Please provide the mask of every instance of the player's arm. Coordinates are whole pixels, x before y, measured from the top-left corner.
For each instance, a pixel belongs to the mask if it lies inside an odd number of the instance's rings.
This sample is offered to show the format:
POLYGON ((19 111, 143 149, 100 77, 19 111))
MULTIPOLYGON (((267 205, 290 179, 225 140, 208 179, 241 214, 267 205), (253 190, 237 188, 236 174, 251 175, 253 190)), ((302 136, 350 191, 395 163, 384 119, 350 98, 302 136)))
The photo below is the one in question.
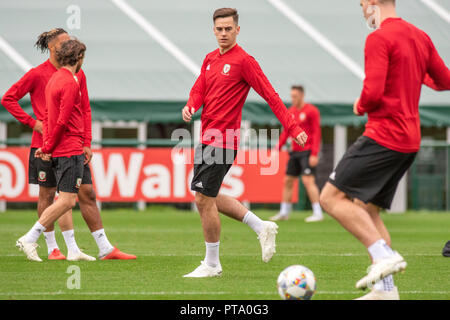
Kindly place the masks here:
POLYGON ((81 105, 83 113, 84 129, 84 135, 83 150, 85 157, 84 165, 90 162, 92 157, 91 145, 92 139, 92 118, 91 109, 88 92, 87 86, 87 82, 86 77, 83 71, 81 71, 80 75, 80 83, 81 101, 81 105))
POLYGON ((48 132, 48 139, 44 143, 44 145, 41 149, 42 153, 47 154, 51 154, 55 148, 60 142, 67 124, 72 113, 74 108, 76 97, 79 93, 78 85, 72 84, 74 85, 67 85, 61 90, 60 103, 60 110, 58 118, 54 128, 53 128, 52 132, 48 132))
POLYGON ((450 90, 450 71, 448 67, 447 67, 437 51, 430 38, 430 58, 429 63, 427 68, 427 72, 426 76, 424 80, 424 84, 433 89, 439 91, 450 90))
POLYGON ((245 80, 268 104, 289 135, 294 138, 297 143, 303 146, 306 142, 307 136, 303 129, 300 128, 292 117, 290 113, 281 100, 278 94, 274 89, 254 58, 249 56, 243 61, 242 74, 245 80))
POLYGON ((30 115, 25 112, 19 104, 18 101, 22 99, 25 95, 33 90, 34 86, 34 82, 35 76, 33 68, 25 74, 21 79, 12 86, 9 89, 2 97, 1 104, 7 109, 9 113, 13 116, 20 122, 36 131, 41 132, 42 130, 42 123, 38 120, 33 119, 30 115))
POLYGON ((280 135, 278 145, 277 143, 276 149, 280 151, 285 144, 289 136, 289 135, 286 130, 283 130, 280 135))
POLYGON ((319 160, 318 155, 320 150, 321 136, 320 117, 320 113, 318 110, 314 112, 314 116, 312 120, 313 124, 312 127, 311 140, 312 138, 311 149, 311 153, 309 161, 311 166, 313 167, 317 166, 319 160))
POLYGON ((183 120, 186 122, 190 122, 194 113, 200 109, 204 102, 204 98, 206 86, 205 78, 206 64, 207 59, 205 59, 201 68, 201 72, 190 92, 189 99, 185 107, 183 108, 182 113, 183 120))
POLYGON ((375 32, 368 36, 365 47, 365 78, 362 92, 360 97, 355 104, 354 112, 358 115, 363 115, 366 113, 374 110, 380 106, 384 92, 389 63, 389 52, 388 45, 383 38, 382 38, 375 32))

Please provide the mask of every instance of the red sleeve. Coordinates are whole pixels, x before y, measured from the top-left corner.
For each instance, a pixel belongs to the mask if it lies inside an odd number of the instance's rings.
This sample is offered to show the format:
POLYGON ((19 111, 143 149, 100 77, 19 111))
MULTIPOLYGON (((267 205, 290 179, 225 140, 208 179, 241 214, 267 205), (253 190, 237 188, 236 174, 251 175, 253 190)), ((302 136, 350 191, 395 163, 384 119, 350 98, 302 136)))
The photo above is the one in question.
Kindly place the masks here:
POLYGON ((87 82, 86 77, 83 71, 81 69, 80 74, 80 81, 81 103, 81 107, 83 112, 84 124, 85 133, 84 136, 84 141, 83 146, 91 148, 92 134, 92 120, 91 109, 88 92, 87 86, 87 82))
POLYGON ((242 74, 245 80, 269 105, 273 112, 291 137, 295 138, 304 131, 298 126, 293 118, 292 118, 290 113, 281 100, 278 94, 274 89, 256 61, 253 57, 249 56, 243 61, 242 70, 242 74))
POLYGON ((1 103, 8 111, 12 115, 19 121, 23 124, 28 126, 33 129, 37 120, 34 119, 22 109, 18 102, 21 99, 28 93, 32 91, 34 87, 34 81, 35 77, 34 73, 34 69, 31 69, 3 95, 1 103))
POLYGON ((317 108, 314 112, 313 123, 312 127, 313 131, 311 135, 313 140, 311 146, 311 155, 316 156, 317 156, 320 150, 321 136, 320 117, 320 113, 318 109, 317 108))
POLYGON ((380 105, 384 92, 389 63, 389 51, 388 46, 384 39, 379 36, 376 31, 368 36, 365 47, 365 78, 363 88, 360 99, 360 104, 358 108, 358 111, 360 115, 375 109, 380 105))
POLYGON ((280 136, 279 141, 277 147, 278 151, 279 149, 280 151, 286 142, 289 136, 287 132, 285 131, 287 130, 283 130, 280 136))
POLYGON ((206 87, 205 77, 206 65, 207 58, 206 57, 201 68, 201 72, 190 92, 189 99, 186 106, 193 107, 197 112, 203 104, 204 103, 204 99, 206 87))
POLYGON ((42 147, 42 152, 47 154, 52 153, 56 146, 60 143, 65 127, 68 122, 74 108, 76 98, 79 93, 79 87, 75 84, 71 85, 67 84, 61 89, 60 102, 60 110, 58 118, 56 124, 51 133, 49 131, 47 142, 46 140, 43 149, 42 147))
POLYGON ((430 57, 428 66, 427 70, 427 74, 424 80, 424 84, 433 89, 439 91, 450 90, 450 71, 447 67, 437 51, 431 39, 429 39, 430 43, 430 57))

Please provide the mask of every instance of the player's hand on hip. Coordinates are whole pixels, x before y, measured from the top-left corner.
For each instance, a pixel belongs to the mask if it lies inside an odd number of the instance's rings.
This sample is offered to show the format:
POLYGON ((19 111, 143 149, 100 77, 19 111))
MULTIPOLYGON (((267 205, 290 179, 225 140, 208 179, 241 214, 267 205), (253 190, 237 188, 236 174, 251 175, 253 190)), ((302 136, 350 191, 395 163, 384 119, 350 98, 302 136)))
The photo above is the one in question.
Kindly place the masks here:
POLYGON ((195 109, 191 107, 187 106, 185 106, 182 111, 182 116, 184 121, 186 122, 190 122, 192 119, 193 114, 195 113, 195 109))
POLYGON ((319 160, 317 156, 311 155, 309 158, 309 163, 310 167, 315 167, 319 164, 318 163, 319 160))
POLYGON ((38 120, 37 119, 33 128, 33 130, 39 133, 42 133, 43 126, 42 121, 38 120))
POLYGON ((358 97, 355 101, 353 106, 353 110, 354 114, 358 116, 362 116, 364 114, 359 113, 358 108, 358 107, 360 103, 360 98, 358 97))
POLYGON ((88 164, 91 161, 92 157, 92 151, 90 147, 83 147, 83 152, 85 156, 84 165, 88 164))
POLYGON ((296 137, 295 142, 302 146, 303 147, 304 147, 308 138, 308 134, 307 136, 306 132, 303 132, 301 133, 296 137))

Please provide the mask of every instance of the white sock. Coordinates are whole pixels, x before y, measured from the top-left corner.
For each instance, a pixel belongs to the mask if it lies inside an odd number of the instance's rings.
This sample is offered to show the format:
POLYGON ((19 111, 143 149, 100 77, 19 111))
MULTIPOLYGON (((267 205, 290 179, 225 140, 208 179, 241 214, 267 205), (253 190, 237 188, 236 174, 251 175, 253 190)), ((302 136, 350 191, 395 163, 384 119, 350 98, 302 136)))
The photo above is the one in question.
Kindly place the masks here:
POLYGON ((280 208, 280 213, 282 216, 286 216, 289 215, 292 209, 292 203, 282 202, 280 208))
MULTIPOLYGON (((393 251, 386 243, 383 239, 380 239, 370 246, 369 246, 368 250, 373 260, 376 260, 386 258, 394 254, 393 251)), ((394 282, 393 277, 394 276, 390 275, 377 282, 374 286, 375 289, 381 291, 392 291, 394 288, 394 282)))
POLYGON ((244 217, 243 220, 243 222, 253 229, 258 235, 262 230, 264 226, 264 221, 260 219, 260 218, 250 211, 248 211, 244 217))
POLYGON ((43 232, 46 243, 48 250, 48 255, 50 255, 53 251, 55 249, 59 249, 59 248, 56 241, 55 235, 55 231, 51 231, 49 232, 43 232))
POLYGON ((318 203, 312 203, 312 207, 314 216, 322 217, 323 216, 322 211, 320 204, 320 203, 316 202, 318 203))
POLYGON ((34 225, 28 232, 25 237, 25 240, 29 243, 34 243, 38 241, 39 236, 47 229, 37 221, 34 225))
POLYGON ((99 230, 92 232, 92 236, 93 236, 96 242, 99 249, 99 256, 102 256, 110 253, 114 248, 109 241, 104 230, 105 229, 99 229, 99 230))
POLYGON ((69 252, 77 253, 81 252, 75 240, 74 232, 73 228, 72 230, 69 230, 62 232, 67 248, 69 252))
POLYGON ((219 255, 219 251, 220 241, 219 242, 211 243, 205 242, 206 248, 205 262, 208 266, 213 267, 220 265, 219 255))
POLYGON ((380 239, 368 247, 368 249, 369 253, 374 261, 392 256, 393 252, 383 239, 380 239))

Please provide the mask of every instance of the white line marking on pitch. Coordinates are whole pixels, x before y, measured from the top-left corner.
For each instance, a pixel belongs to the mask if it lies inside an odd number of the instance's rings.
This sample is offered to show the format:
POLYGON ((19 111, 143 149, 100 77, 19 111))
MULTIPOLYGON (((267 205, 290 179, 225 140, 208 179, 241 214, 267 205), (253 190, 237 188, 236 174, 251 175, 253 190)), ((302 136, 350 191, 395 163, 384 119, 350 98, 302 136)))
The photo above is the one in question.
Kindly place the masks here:
MULTIPOLYGON (((45 296, 68 295, 142 295, 146 296, 157 295, 229 295, 233 294, 250 295, 276 295, 276 291, 266 292, 259 291, 255 292, 241 292, 241 293, 221 291, 219 292, 199 292, 191 291, 185 292, 181 291, 165 292, 164 291, 158 292, 92 292, 74 291, 68 292, 59 291, 55 292, 6 292, 4 293, 0 292, 0 296, 40 296, 47 295, 45 296)), ((444 295, 446 294, 450 294, 450 291, 400 291, 400 293, 405 294, 440 294, 444 295)), ((350 294, 357 294, 362 292, 360 291, 318 291, 317 294, 343 295, 350 294)))

